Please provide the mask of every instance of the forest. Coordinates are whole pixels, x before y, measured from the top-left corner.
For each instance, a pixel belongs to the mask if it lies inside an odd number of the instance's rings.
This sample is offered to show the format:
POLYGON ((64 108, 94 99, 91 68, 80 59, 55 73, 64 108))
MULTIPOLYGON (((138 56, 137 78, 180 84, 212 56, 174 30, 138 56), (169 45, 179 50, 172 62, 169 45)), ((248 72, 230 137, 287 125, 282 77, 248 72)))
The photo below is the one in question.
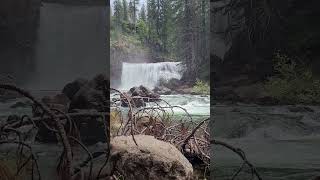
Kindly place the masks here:
POLYGON ((209 2, 205 0, 200 1, 184 0, 149 0, 145 2, 139 2, 139 0, 128 1, 126 0, 115 0, 113 3, 111 27, 111 39, 115 38, 116 34, 124 34, 132 38, 137 39, 142 47, 147 49, 151 56, 152 62, 175 61, 179 61, 184 63, 187 69, 182 78, 186 82, 194 83, 198 79, 202 80, 209 83, 210 72, 209 47, 210 24, 209 11, 210 9, 209 2))
POLYGON ((83 1, 69 0, 2 0, 0 5, 0 57, 2 61, 0 79, 0 178, 4 177, 8 180, 25 179, 59 179, 63 180, 106 179, 209 179, 228 180, 233 179, 296 180, 307 179, 314 180, 319 179, 320 159, 318 153, 320 145, 320 76, 319 49, 320 45, 319 0, 213 0, 209 1, 203 0, 111 0, 111 8, 102 0, 83 1), (110 68, 105 65, 106 54, 109 50, 107 33, 110 17, 110 68), (22 88, 23 82, 27 82, 34 89, 22 88), (29 79, 29 73, 37 72, 34 79, 29 79), (43 90, 39 88, 53 88, 58 90, 43 90), (180 61, 184 67, 180 74, 180 61))
POLYGON ((211 150, 215 165, 210 167, 215 179, 262 179, 271 180, 275 179, 292 180, 308 179, 312 180, 319 179, 319 174, 317 170, 320 161, 316 158, 317 154, 315 150, 319 145, 319 100, 320 85, 319 63, 320 27, 318 22, 319 16, 319 1, 285 0, 281 1, 275 0, 211 0, 211 55, 212 69, 211 69, 213 113, 214 124, 212 122, 211 133, 212 143, 211 150), (241 157, 241 161, 232 153, 236 153, 241 157), (232 150, 227 152, 222 146, 232 150))
POLYGON ((213 63, 212 79, 215 81, 216 93, 216 98, 233 99, 236 101, 248 101, 265 104, 293 104, 297 103, 310 104, 319 104, 320 100, 319 97, 319 53, 316 47, 319 47, 319 32, 320 26, 316 22, 319 17, 319 12, 317 8, 320 2, 312 0, 307 3, 301 0, 285 1, 263 0, 254 1, 242 0, 238 0, 224 1, 216 0, 212 2, 212 36, 213 42, 211 55, 213 63), (252 87, 247 89, 251 96, 244 96, 239 92, 235 92, 238 87, 248 87, 252 87), (227 96, 224 94, 228 88, 220 89, 227 84, 235 87, 230 88, 227 96))

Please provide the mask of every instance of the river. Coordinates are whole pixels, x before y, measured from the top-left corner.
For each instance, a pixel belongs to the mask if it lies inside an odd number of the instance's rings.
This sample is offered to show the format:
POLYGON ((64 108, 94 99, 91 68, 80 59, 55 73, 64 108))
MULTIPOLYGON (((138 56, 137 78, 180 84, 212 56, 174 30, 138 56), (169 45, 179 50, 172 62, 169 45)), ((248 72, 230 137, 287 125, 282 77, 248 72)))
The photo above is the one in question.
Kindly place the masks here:
MULTIPOLYGON (((265 106, 242 104, 233 105, 219 104, 213 107, 215 123, 213 125, 211 134, 217 139, 222 140, 236 147, 241 148, 245 152, 248 159, 257 169, 264 180, 308 180, 319 174, 320 164, 319 147, 320 149, 320 107, 312 106, 265 106)), ((211 170, 215 178, 219 180, 230 179, 235 172, 241 165, 241 159, 229 150, 217 146, 212 146, 212 162, 213 166, 211 170)), ((238 179, 250 179, 250 173, 241 173, 238 179)))

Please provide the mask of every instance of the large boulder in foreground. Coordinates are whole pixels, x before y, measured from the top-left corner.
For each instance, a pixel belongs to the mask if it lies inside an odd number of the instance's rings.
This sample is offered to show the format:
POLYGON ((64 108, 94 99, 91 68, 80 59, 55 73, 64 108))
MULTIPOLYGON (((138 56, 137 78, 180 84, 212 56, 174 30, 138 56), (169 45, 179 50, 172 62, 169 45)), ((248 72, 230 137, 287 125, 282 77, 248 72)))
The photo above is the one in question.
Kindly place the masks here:
POLYGON ((120 171, 121 174, 124 175, 124 179, 137 179, 160 180, 191 180, 193 176, 193 168, 191 164, 177 148, 171 144, 166 142, 155 139, 153 136, 140 135, 136 135, 135 139, 138 145, 135 144, 131 136, 120 136, 116 137, 111 140, 111 149, 112 155, 111 159, 115 159, 115 168, 120 171))

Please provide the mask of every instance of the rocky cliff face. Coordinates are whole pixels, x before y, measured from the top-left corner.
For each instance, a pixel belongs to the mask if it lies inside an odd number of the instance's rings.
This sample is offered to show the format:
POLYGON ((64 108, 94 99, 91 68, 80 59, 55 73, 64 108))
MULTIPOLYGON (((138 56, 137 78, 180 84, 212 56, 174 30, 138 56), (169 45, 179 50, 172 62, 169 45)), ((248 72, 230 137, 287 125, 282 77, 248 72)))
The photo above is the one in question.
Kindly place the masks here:
POLYGON ((34 51, 33 49, 36 41, 37 29, 39 18, 39 14, 40 10, 41 0, 26 0, 22 1, 18 0, 0 0, 0 38, 1 42, 0 47, 0 57, 1 61, 0 72, 2 74, 11 74, 17 79, 23 80, 23 78, 28 71, 31 66, 32 68, 32 60, 34 51))

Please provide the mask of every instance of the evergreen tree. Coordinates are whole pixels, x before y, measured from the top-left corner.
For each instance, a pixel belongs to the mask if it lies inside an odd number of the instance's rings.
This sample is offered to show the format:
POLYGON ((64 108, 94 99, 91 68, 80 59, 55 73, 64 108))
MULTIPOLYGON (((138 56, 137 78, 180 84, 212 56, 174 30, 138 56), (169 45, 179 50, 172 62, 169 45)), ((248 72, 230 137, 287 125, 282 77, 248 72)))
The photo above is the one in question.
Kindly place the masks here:
POLYGON ((115 25, 116 27, 120 27, 121 26, 122 14, 122 6, 120 0, 115 0, 114 3, 114 17, 115 25))
POLYGON ((157 18, 156 11, 156 4, 155 0, 148 0, 147 3, 147 16, 148 32, 148 39, 149 43, 154 43, 157 38, 156 29, 156 25, 155 27, 156 22, 155 19, 157 18))
POLYGON ((140 19, 145 22, 146 22, 146 18, 145 7, 143 4, 140 11, 140 19))
POLYGON ((128 8, 129 8, 128 14, 129 16, 130 22, 133 22, 133 13, 134 9, 133 11, 134 7, 132 1, 130 0, 128 8))
POLYGON ((128 5, 126 0, 124 0, 122 1, 123 11, 123 19, 124 21, 128 21, 128 5))

